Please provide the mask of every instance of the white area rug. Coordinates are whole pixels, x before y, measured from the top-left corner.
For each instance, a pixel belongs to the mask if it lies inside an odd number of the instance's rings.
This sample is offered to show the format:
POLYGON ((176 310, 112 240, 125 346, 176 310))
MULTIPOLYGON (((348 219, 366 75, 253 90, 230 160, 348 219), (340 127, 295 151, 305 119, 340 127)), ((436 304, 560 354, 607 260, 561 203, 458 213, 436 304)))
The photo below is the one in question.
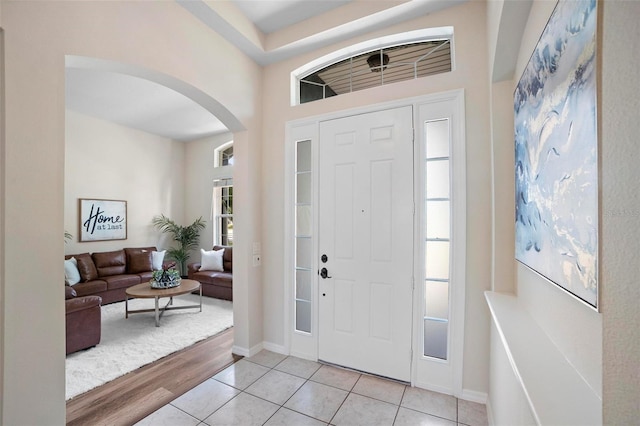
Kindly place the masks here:
MULTIPOLYGON (((197 308, 171 311, 166 311, 160 319, 160 327, 155 327, 155 316, 154 312, 130 314, 126 320, 124 301, 102 306, 101 321, 102 325, 101 340, 96 347, 71 354, 66 357, 66 396, 67 400, 121 376, 138 368, 220 332, 233 325, 232 302, 203 296, 202 313, 197 308)), ((129 299, 129 309, 145 309, 154 307, 154 299, 129 299)), ((174 306, 197 304, 199 296, 191 294, 174 297, 174 306)), ((169 300, 165 298, 160 300, 161 307, 169 300)))

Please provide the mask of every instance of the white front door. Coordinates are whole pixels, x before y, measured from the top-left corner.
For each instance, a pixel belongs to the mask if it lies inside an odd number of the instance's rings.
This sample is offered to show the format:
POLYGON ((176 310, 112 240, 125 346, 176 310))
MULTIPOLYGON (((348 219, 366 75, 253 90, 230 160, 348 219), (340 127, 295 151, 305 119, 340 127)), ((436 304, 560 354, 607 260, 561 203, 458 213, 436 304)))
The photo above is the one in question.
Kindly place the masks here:
POLYGON ((413 191, 413 111, 411 106, 392 109, 321 122, 319 142, 319 274, 319 360, 409 382, 411 373, 414 214, 413 191))

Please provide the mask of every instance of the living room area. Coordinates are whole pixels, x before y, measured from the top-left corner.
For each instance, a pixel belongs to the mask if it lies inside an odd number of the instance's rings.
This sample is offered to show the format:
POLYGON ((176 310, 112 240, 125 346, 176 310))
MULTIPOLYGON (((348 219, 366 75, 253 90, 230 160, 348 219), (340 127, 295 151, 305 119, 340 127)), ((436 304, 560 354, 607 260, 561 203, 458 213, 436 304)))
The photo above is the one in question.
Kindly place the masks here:
POLYGON ((66 70, 64 223, 65 231, 65 269, 75 269, 75 279, 66 278, 67 355, 66 364, 66 400, 71 399, 140 367, 233 327, 233 136, 219 120, 183 95, 148 80, 110 71, 74 67, 72 59, 66 70), (171 302, 166 310, 154 315, 154 298, 132 298, 128 291, 136 286, 149 285, 154 272, 165 268, 182 276, 184 283, 202 283, 201 294, 185 290, 186 294, 160 298, 161 308, 171 302), (185 232, 194 232, 196 239, 177 256, 173 257, 185 232), (160 218, 178 227, 173 233, 153 221, 160 218))

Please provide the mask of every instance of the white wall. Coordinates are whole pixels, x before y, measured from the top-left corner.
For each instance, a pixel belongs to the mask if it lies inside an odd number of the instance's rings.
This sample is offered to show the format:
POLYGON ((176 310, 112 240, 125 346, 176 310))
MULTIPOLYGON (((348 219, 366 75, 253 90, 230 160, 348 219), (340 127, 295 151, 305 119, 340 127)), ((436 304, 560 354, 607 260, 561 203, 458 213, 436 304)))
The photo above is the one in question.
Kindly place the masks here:
POLYGON ((151 221, 154 216, 163 214, 180 224, 185 224, 185 161, 184 156, 185 144, 68 110, 66 110, 65 167, 65 204, 64 221, 65 229, 74 236, 65 246, 65 254, 117 250, 128 247, 155 246, 162 250, 172 243, 166 234, 162 234, 153 227, 151 221), (79 242, 79 219, 78 198, 89 198, 123 200, 127 201, 127 240, 95 242, 79 242))
POLYGON ((499 336, 499 332, 493 323, 491 329, 490 390, 489 399, 487 406, 491 420, 497 425, 504 425, 509 426, 513 425, 522 426, 536 425, 535 419, 528 404, 528 400, 520 382, 514 373, 510 366, 510 360, 499 336))
POLYGON ((490 243, 490 155, 487 99, 488 95, 488 79, 484 20, 476 17, 485 15, 485 2, 470 2, 463 5, 417 18, 406 23, 330 46, 265 68, 263 173, 262 189, 265 196, 262 214, 263 225, 264 273, 264 298, 265 320, 264 331, 265 341, 275 346, 283 346, 285 341, 284 260, 284 209, 284 160, 285 122, 346 109, 461 88, 465 88, 467 152, 467 262, 464 389, 480 392, 488 391, 489 318, 482 291, 489 289, 490 275, 490 253, 487 249, 490 243), (325 100, 291 107, 289 87, 291 71, 317 58, 343 47, 384 35, 419 29, 453 24, 455 33, 455 55, 456 71, 339 96, 325 100))
POLYGON ((1 167, 5 191, 4 225, 1 234, 4 239, 4 267, 1 272, 4 295, 3 364, 2 424, 65 424, 64 377, 64 303, 60 288, 51 284, 51 276, 62 276, 64 216, 65 110, 64 105, 65 55, 74 55, 106 59, 152 71, 196 90, 203 98, 215 100, 225 106, 230 116, 235 118, 237 161, 234 167, 234 183, 240 195, 235 198, 236 207, 243 212, 236 215, 234 224, 243 231, 236 233, 234 260, 234 291, 239 294, 234 303, 236 346, 246 349, 262 341, 261 293, 251 290, 262 285, 259 270, 250 267, 251 242, 259 239, 261 228, 256 217, 259 211, 259 161, 261 138, 261 68, 195 18, 176 2, 51 2, 2 2, 2 27, 5 32, 5 158, 1 167), (226 67, 220 67, 219 57, 225 57, 226 67))
MULTIPOLYGON (((185 143, 185 185, 184 189, 185 199, 185 208, 188 216, 187 224, 200 217, 206 221, 206 227, 201 234, 200 247, 209 250, 213 247, 213 239, 214 223, 212 219, 212 203, 213 181, 232 172, 232 167, 214 168, 214 150, 224 144, 233 140, 233 136, 230 132, 199 140, 185 143)), ((199 261, 200 257, 199 251, 192 254, 192 261, 199 261)))

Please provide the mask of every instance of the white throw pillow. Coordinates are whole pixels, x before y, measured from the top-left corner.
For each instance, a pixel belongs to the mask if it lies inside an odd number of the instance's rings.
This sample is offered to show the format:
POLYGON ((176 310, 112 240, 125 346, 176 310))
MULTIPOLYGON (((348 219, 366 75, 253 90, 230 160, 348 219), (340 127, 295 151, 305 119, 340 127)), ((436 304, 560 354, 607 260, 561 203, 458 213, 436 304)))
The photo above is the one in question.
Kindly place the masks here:
POLYGON ((224 249, 207 251, 201 248, 201 262, 200 271, 224 271, 223 263, 223 259, 224 249))
POLYGON ((69 259, 64 261, 65 276, 65 280, 66 284, 72 286, 80 282, 81 279, 79 271, 77 267, 77 261, 73 256, 69 259))
POLYGON ((152 266, 153 270, 162 270, 163 268, 163 263, 166 250, 161 250, 163 251, 153 251, 152 254, 152 266))

